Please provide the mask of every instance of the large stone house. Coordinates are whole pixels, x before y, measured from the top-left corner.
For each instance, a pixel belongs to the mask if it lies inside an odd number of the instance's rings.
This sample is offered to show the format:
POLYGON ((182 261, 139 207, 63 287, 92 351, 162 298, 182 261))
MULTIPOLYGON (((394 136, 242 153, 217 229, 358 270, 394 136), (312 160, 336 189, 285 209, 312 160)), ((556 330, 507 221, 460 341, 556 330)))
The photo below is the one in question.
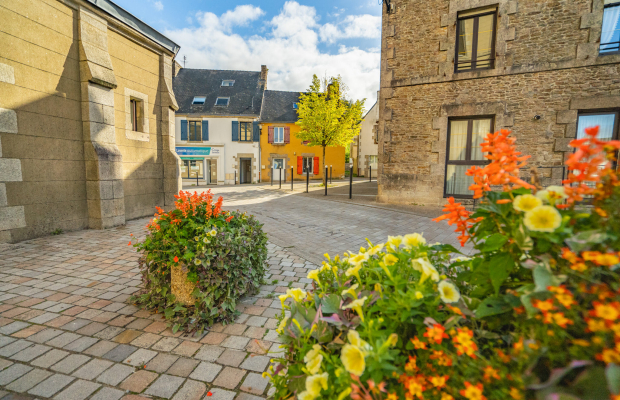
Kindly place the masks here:
POLYGON ((239 71, 196 69, 183 68, 175 72, 173 83, 174 91, 179 104, 179 109, 176 114, 176 150, 183 163, 181 174, 186 184, 219 184, 254 183, 260 181, 260 137, 259 120, 264 92, 266 88, 268 69, 263 65, 260 71, 239 71))
POLYGON ((109 0, 4 0, 0 9, 0 242, 14 242, 62 230, 101 229, 124 224, 126 220, 151 215, 156 206, 172 206, 179 189, 179 160, 174 151, 174 111, 178 108, 172 90, 172 63, 179 46, 109 0))
POLYGON ((431 2, 419 0, 385 0, 383 7, 379 141, 379 199, 385 202, 439 205, 449 196, 469 198, 471 178, 464 174, 468 167, 486 162, 478 146, 486 133, 504 128, 512 130, 521 151, 532 156, 530 164, 538 167, 544 183, 559 183, 566 172, 562 166, 571 149, 568 144, 574 137, 582 137, 585 127, 599 125, 604 138, 617 138, 620 103, 619 0, 436 0, 431 2))

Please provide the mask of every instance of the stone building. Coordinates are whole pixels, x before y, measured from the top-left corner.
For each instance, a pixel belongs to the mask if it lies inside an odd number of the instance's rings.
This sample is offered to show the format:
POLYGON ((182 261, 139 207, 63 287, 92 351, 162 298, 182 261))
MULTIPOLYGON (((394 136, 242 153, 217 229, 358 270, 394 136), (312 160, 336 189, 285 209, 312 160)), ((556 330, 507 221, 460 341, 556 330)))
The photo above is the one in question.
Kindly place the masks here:
POLYGON ((545 184, 559 183, 565 171, 562 166, 569 152, 568 142, 582 134, 586 126, 600 125, 602 137, 618 138, 618 112, 620 108, 620 72, 619 31, 620 0, 436 0, 431 2, 418 0, 385 0, 383 6, 379 146, 380 161, 379 198, 383 202, 441 205, 448 196, 471 198, 468 186, 471 181, 463 172, 472 165, 483 164, 484 160, 478 146, 486 133, 504 128, 512 130, 520 150, 531 155, 530 164, 538 167, 545 184))
POLYGON ((174 150, 174 111, 178 108, 172 90, 172 63, 179 46, 109 0, 4 0, 0 8, 0 242, 14 242, 62 230, 101 229, 124 224, 126 220, 151 215, 155 206, 171 206, 180 187, 179 176, 180 161, 174 150))

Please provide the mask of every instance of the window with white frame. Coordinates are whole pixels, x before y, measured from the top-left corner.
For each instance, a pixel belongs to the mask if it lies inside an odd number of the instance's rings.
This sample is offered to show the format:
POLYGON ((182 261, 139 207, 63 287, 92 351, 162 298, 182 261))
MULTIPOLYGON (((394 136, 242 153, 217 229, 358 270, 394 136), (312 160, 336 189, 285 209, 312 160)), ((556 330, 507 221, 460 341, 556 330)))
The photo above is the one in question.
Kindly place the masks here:
POLYGON ((230 98, 228 97, 218 97, 216 101, 216 106, 228 106, 230 98))
POLYGON ((605 0, 605 4, 600 44, 600 54, 611 54, 620 52, 620 0, 605 0))
POLYGON ((313 157, 303 157, 303 174, 306 174, 308 171, 312 176, 313 172, 313 157))
POLYGON ((202 105, 205 103, 206 99, 206 97, 202 96, 195 96, 192 103, 194 105, 202 105))
POLYGON ((369 164, 374 168, 376 168, 378 163, 378 155, 370 155, 369 158, 369 164))
POLYGON ((233 86, 235 81, 233 80, 223 80, 221 86, 233 86))
POLYGON ((274 127, 274 143, 284 143, 284 128, 282 127, 274 127))

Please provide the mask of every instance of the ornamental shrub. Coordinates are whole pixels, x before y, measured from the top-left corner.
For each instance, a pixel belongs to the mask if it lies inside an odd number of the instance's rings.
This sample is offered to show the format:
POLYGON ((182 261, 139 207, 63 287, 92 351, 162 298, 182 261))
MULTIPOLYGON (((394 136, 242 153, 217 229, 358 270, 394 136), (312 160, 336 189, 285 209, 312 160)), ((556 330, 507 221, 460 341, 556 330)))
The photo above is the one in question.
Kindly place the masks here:
POLYGON ((237 313, 236 308, 237 301, 241 296, 255 294, 263 279, 267 254, 267 238, 260 223, 252 216, 248 216, 244 213, 222 211, 222 196, 215 204, 210 191, 200 194, 181 191, 176 198, 175 209, 167 213, 160 208, 152 221, 147 225, 148 233, 144 241, 133 244, 142 254, 139 262, 144 288, 131 300, 147 308, 163 314, 175 332, 182 329, 188 332, 201 332, 207 327, 218 321, 225 323, 232 322, 237 313), (187 284, 194 288, 191 294, 192 304, 184 304, 172 293, 171 282, 172 270, 177 266, 187 272, 187 284))
POLYGON ((570 143, 577 150, 567 162, 570 172, 563 186, 543 189, 519 179, 519 171, 528 159, 517 152, 507 130, 488 135, 481 146, 490 162, 483 168, 474 167, 467 173, 474 177, 473 191, 482 204, 474 214, 450 198, 446 208, 447 214, 437 219, 457 226, 462 245, 472 242, 475 254, 465 258, 451 245, 430 244, 419 234, 389 237, 385 244, 368 243, 366 249, 325 260, 320 268, 307 274, 313 281, 313 290, 291 289, 280 297, 284 308, 278 327, 285 354, 274 362, 267 373, 275 385, 275 399, 389 399, 476 400, 515 399, 559 400, 564 399, 620 400, 620 178, 614 167, 620 142, 598 141, 598 128, 587 129, 587 137, 570 143))

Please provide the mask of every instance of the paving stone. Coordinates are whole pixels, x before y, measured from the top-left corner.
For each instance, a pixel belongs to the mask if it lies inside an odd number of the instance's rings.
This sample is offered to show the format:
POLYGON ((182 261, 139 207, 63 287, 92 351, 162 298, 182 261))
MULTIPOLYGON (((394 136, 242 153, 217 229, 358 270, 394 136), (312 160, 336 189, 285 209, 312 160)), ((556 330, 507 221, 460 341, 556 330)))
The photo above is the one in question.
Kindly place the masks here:
POLYGON ((273 343, 267 354, 268 357, 273 358, 278 358, 284 356, 285 351, 283 350, 285 349, 280 348, 281 344, 279 343, 273 343))
POLYGON ((269 330, 267 334, 263 337, 263 340, 281 343, 281 339, 280 339, 279 335, 276 330, 269 330))
POLYGON ((246 393, 241 393, 234 399, 237 400, 264 400, 264 397, 261 397, 253 395, 246 393))
POLYGON ((194 357, 195 358, 205 361, 209 361, 212 362, 217 360, 218 358, 225 350, 224 348, 217 346, 208 345, 204 345, 194 357))
POLYGON ((33 345, 33 343, 22 339, 9 344, 5 346, 0 349, 0 357, 9 357, 33 345))
MULTIPOLYGON (((225 390, 221 388, 212 387, 209 391, 212 395, 208 397, 209 400, 233 400, 235 396, 238 393, 231 391, 225 390)), ((206 396, 205 399, 207 399, 208 398, 206 396)))
POLYGON ((85 399, 101 387, 101 385, 91 382, 82 380, 78 380, 61 392, 54 397, 54 400, 83 400, 85 399))
POLYGON ((20 364, 14 364, 0 372, 0 386, 5 386, 11 382, 19 378, 33 369, 32 367, 26 365, 20 364))
POLYGON ((159 376, 155 373, 143 370, 141 370, 134 373, 124 380, 119 386, 122 389, 128 390, 132 392, 141 393, 159 376))
POLYGON ((172 351, 175 354, 183 356, 190 357, 201 347, 201 344, 189 341, 184 341, 172 351))
POLYGON ((260 395, 263 393, 269 382, 268 378, 263 378, 261 374, 253 373, 249 373, 242 384, 240 388, 243 391, 249 392, 253 394, 260 395))
POLYGON ((65 358, 61 361, 51 367, 52 370, 60 373, 69 374, 73 371, 87 362, 92 358, 84 355, 78 354, 72 354, 65 358))
POLYGON ((119 335, 124 329, 119 327, 116 327, 110 326, 93 335, 101 339, 108 340, 109 340, 119 335))
POLYGON ((12 334, 11 336, 17 338, 27 338, 47 328, 43 327, 45 326, 36 325, 32 325, 20 331, 19 331, 12 334))
POLYGON ((253 371, 262 373, 270 362, 270 358, 265 356, 255 356, 251 355, 241 364, 240 368, 253 371))
POLYGON ((42 356, 34 360, 31 364, 38 367, 45 368, 49 368, 50 366, 55 364, 62 359, 70 354, 70 353, 61 350, 53 349, 42 356))
POLYGON ((1 371, 13 364, 13 362, 4 359, 0 359, 0 371, 1 371))
POLYGON ((76 340, 81 338, 81 335, 78 335, 74 333, 67 332, 62 334, 47 342, 45 343, 47 344, 55 347, 62 348, 66 346, 76 340))
POLYGON ((160 353, 146 365, 146 369, 158 372, 163 373, 169 369, 170 367, 179 357, 173 355, 160 353))
POLYGON ((218 376, 213 383, 214 385, 223 387, 229 389, 234 389, 239 383, 242 379, 245 374, 245 371, 235 368, 230 367, 226 367, 218 376))
POLYGON ((229 336, 227 334, 214 332, 210 332, 201 340, 201 344, 202 343, 213 345, 217 345, 219 344, 229 336))
POLYGON ((142 330, 153 322, 149 319, 146 319, 140 318, 135 320, 128 325, 127 326, 128 329, 133 329, 142 330))
POLYGON ((177 377, 169 375, 161 375, 145 392, 145 394, 163 398, 170 399, 177 390, 183 383, 185 379, 180 377, 177 377))
POLYGON ((98 359, 94 359, 84 365, 72 374, 73 376, 87 380, 93 380, 111 366, 114 364, 110 361, 98 359))
POLYGON ((77 330, 76 332, 83 335, 90 336, 94 335, 107 327, 107 325, 101 323, 95 322, 91 322, 91 323, 77 330))
POLYGON ((83 352, 83 353, 94 356, 100 357, 109 352, 119 345, 118 344, 103 340, 104 341, 100 341, 83 352))
POLYGON ((236 350, 226 349, 218 359, 217 363, 230 366, 238 367, 248 354, 244 352, 236 350))
POLYGON ((61 329, 71 331, 76 331, 90 324, 92 322, 91 321, 84 319, 75 319, 70 322, 62 326, 61 325, 61 329))
POLYGON ((267 329, 259 327, 250 327, 244 332, 243 336, 255 339, 262 339, 265 334, 267 330, 267 329))
POLYGON ((82 337, 70 343, 63 348, 67 350, 77 352, 81 352, 91 347, 98 342, 98 339, 89 337, 82 337))
POLYGON ((189 377, 192 379, 198 380, 206 382, 212 382, 221 370, 222 366, 208 362, 201 362, 195 370, 191 374, 189 377))
POLYGON ((45 323, 45 325, 52 327, 59 328, 69 323, 74 320, 75 320, 75 318, 70 316, 60 316, 56 318, 45 323))
POLYGON ((152 347, 153 350, 162 351, 168 352, 171 351, 181 343, 182 342, 178 339, 169 337, 164 337, 166 338, 163 338, 158 342, 154 345, 152 347))
POLYGON ((52 348, 47 346, 36 344, 25 349, 17 353, 10 357, 12 359, 16 361, 29 362, 34 359, 42 355, 52 348))
POLYGON ((16 321, 12 323, 4 326, 0 328, 0 334, 9 335, 16 332, 26 328, 30 326, 30 324, 20 321, 16 321))
POLYGON ((96 393, 90 400, 118 400, 122 398, 125 393, 124 391, 119 390, 106 387, 104 387, 96 393))
POLYGON ((138 348, 129 345, 121 344, 102 356, 104 358, 116 362, 121 362, 126 359, 138 349, 138 348))
POLYGON ((29 337, 28 340, 38 343, 43 343, 48 341, 62 334, 64 332, 61 330, 48 328, 34 335, 29 337))
POLYGON ((230 337, 223 341, 221 345, 224 347, 236 349, 244 349, 247 344, 250 340, 249 338, 238 336, 230 336, 230 337))
POLYGON ((11 337, 5 336, 0 335, 0 348, 1 348, 7 345, 16 341, 17 339, 11 337))
POLYGON ((29 322, 39 324, 43 324, 56 318, 59 317, 59 314, 53 313, 45 313, 29 320, 29 322))
POLYGON ((264 317, 255 316, 251 316, 246 322, 247 325, 255 327, 259 327, 263 326, 266 322, 268 318, 264 317))
POLYGON ((148 348, 152 346, 154 344, 161 339, 161 336, 151 333, 144 333, 131 342, 132 345, 139 347, 148 348))
POLYGON ((142 365, 146 364, 153 358, 159 354, 157 352, 144 349, 140 349, 135 352, 127 359, 122 362, 136 367, 142 365))
POLYGON ((33 388, 28 391, 28 393, 33 395, 47 398, 51 397, 62 389, 74 380, 75 378, 60 374, 56 374, 51 376, 33 388))
POLYGON ((187 380, 181 389, 177 393, 173 398, 173 400, 200 400, 206 391, 206 387, 204 383, 191 380, 187 380))
POLYGON ((142 332, 134 330, 129 329, 124 331, 112 339, 113 341, 118 343, 125 344, 129 343, 135 339, 142 334, 142 332))
POLYGON ((20 393, 26 392, 45 379, 49 377, 53 373, 40 369, 34 369, 25 375, 9 384, 5 388, 12 391, 20 393))
POLYGON ((115 364, 104 372, 96 379, 97 381, 111 386, 115 386, 124 380, 124 379, 136 370, 132 367, 120 364, 115 364))
POLYGON ((185 377, 189 376, 194 369, 200 362, 197 360, 185 358, 180 358, 168 369, 167 374, 185 377))

